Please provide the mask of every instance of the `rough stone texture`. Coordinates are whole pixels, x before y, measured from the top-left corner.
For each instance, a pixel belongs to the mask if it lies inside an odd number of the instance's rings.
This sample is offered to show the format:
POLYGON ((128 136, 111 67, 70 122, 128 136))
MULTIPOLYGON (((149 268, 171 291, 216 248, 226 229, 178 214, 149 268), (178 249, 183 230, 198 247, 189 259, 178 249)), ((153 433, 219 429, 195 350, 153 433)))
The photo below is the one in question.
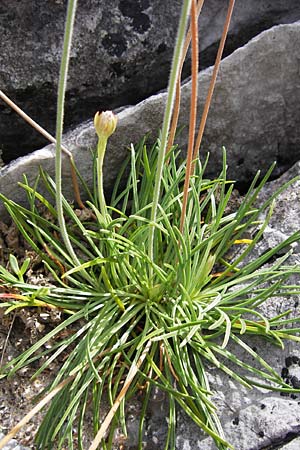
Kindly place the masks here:
MULTIPOLYGON (((26 447, 19 445, 15 439, 12 439, 4 448, 3 446, 3 450, 29 450, 29 447, 26 447)), ((0 431, 0 441, 4 436, 0 431)))
MULTIPOLYGON (((66 127, 73 126, 89 118, 99 109, 113 108, 126 104, 134 104, 166 86, 179 13, 182 2, 177 0, 110 0, 109 5, 103 0, 90 0, 79 2, 75 30, 75 37, 72 50, 66 106, 66 127)), ((11 0, 0 6, 0 87, 9 95, 28 113, 50 132, 54 130, 57 82, 66 6, 66 1, 25 1, 11 0)), ((228 54, 262 31, 276 24, 293 22, 300 19, 300 4, 298 0, 274 0, 270 2, 254 0, 250 2, 236 2, 225 53, 228 54)), ((7 162, 42 146, 46 141, 20 119, 5 104, 0 104, 0 146, 3 150, 3 160, 7 162)), ((220 36, 228 4, 227 0, 211 0, 205 2, 200 23, 200 64, 204 67, 211 65, 215 56, 217 43, 220 36)), ((190 69, 187 64, 185 74, 190 69)))
MULTIPOLYGON (((300 426, 300 394, 283 396, 278 393, 264 390, 260 388, 249 390, 239 384, 224 373, 213 367, 208 366, 209 381, 213 392, 213 401, 217 405, 221 421, 226 437, 236 450, 255 450, 279 448, 283 450, 295 450, 300 448, 299 444, 300 426)), ((262 241, 258 245, 258 253, 262 252, 285 239, 292 233, 300 229, 300 179, 280 194, 276 202, 274 213, 269 225, 269 229, 264 233, 262 241), (269 241, 272 234, 278 238, 269 241)), ((282 350, 261 339, 247 337, 246 342, 265 359, 278 374, 282 374, 283 369, 288 369, 290 375, 300 380, 300 352, 299 343, 286 341, 285 349, 282 350)), ((183 413, 178 413, 176 450, 217 450, 211 438, 206 437, 183 413)), ((153 412, 148 420, 148 432, 146 449, 157 450, 163 448, 162 439, 165 435, 167 427, 166 416, 166 408, 162 398, 160 403, 155 402, 153 412)), ((262 312, 270 318, 288 309, 292 309, 289 317, 299 317, 300 309, 299 304, 300 296, 296 295, 288 298, 272 298, 263 305, 262 312)), ((298 163, 278 180, 270 183, 264 188, 260 202, 265 199, 286 181, 300 175, 300 163, 298 163)), ((245 352, 230 343, 228 348, 244 361, 253 362, 245 352)), ((293 254, 288 263, 300 265, 300 246, 295 245, 293 254)), ((235 365, 229 366, 238 373, 243 373, 235 365)), ((300 284, 299 275, 290 282, 300 284)), ((299 387, 295 381, 294 387, 299 387)))
POLYGON ((293 441, 282 447, 280 448, 283 450, 299 450, 300 446, 300 438, 297 438, 293 440, 293 441))
MULTIPOLYGON (((300 135, 299 131, 300 117, 300 97, 299 60, 294 56, 300 40, 300 22, 292 25, 277 26, 259 35, 242 48, 237 50, 230 56, 223 61, 217 82, 202 146, 202 153, 210 152, 211 167, 215 170, 220 165, 221 155, 220 146, 224 145, 228 151, 229 175, 241 183, 248 183, 258 169, 266 171, 272 161, 277 160, 277 174, 281 173, 299 159, 300 153, 300 135)), ((202 72, 199 82, 200 92, 206 92, 211 73, 209 69, 202 72)), ((182 110, 182 123, 187 115, 187 104, 186 100, 182 110)), ((203 95, 200 94, 199 106, 202 111, 203 95)), ((190 83, 186 86, 185 97, 190 91, 190 83)))
MULTIPOLYGON (((221 168, 221 145, 227 148, 229 168, 228 178, 236 179, 242 187, 249 182, 258 169, 265 171, 274 159, 278 163, 273 175, 279 175, 300 158, 300 87, 298 50, 300 39, 300 22, 294 24, 277 26, 262 33, 242 48, 237 50, 222 62, 201 151, 202 156, 209 150, 211 155, 207 175, 215 176, 221 168)), ((155 135, 161 124, 166 94, 160 93, 132 107, 126 108, 119 113, 119 120, 116 132, 110 139, 105 164, 105 181, 107 188, 111 188, 119 167, 128 152, 127 149, 131 142, 138 142, 149 130, 155 135)), ((54 152, 52 144, 28 156, 18 160, 0 170, 0 192, 18 201, 24 201, 24 195, 20 189, 16 189, 16 181, 20 181, 24 172, 32 182, 40 164, 53 174, 54 160, 54 152)), ((73 153, 79 168, 89 184, 92 176, 90 151, 97 143, 92 121, 87 121, 65 136, 64 143, 73 153)), ((200 73, 199 80, 200 95, 199 100, 199 108, 201 112, 213 68, 208 68, 200 73)), ((187 124, 190 87, 190 83, 185 83, 182 92, 182 109, 180 124, 187 124)), ((64 165, 64 190, 67 196, 73 198, 68 168, 68 164, 64 165)), ((184 149, 187 141, 187 128, 180 134, 179 143, 184 149)))
MULTIPOLYGON (((218 166, 217 157, 220 146, 225 143, 228 149, 228 158, 231 176, 246 181, 258 167, 263 169, 275 158, 278 162, 278 174, 299 157, 299 87, 299 60, 295 57, 299 40, 300 24, 295 24, 276 27, 262 34, 223 61, 219 80, 202 151, 211 148, 215 174, 218 166), (242 157, 245 162, 237 164, 242 157)), ((258 389, 248 391, 214 368, 209 368, 209 377, 227 439, 233 444, 236 450, 257 450, 265 448, 280 448, 284 450, 295 450, 299 448, 300 422, 300 394, 294 398, 258 389)), ((106 162, 106 184, 111 187, 118 166, 126 153, 123 149, 131 140, 135 141, 149 130, 155 130, 159 127, 165 95, 160 94, 136 106, 120 112, 118 130, 111 140, 106 162)), ((263 252, 300 227, 300 182, 298 181, 278 198, 274 215, 264 234, 264 239, 258 251, 263 252)), ((48 169, 53 168, 53 148, 49 146, 2 169, 0 173, 0 191, 17 199, 15 184, 24 171, 32 177, 41 163, 48 169)), ((279 374, 287 367, 290 374, 300 380, 300 367, 298 363, 289 363, 287 359, 292 356, 300 358, 299 344, 288 342, 283 351, 255 338, 248 340, 279 374)), ((88 179, 91 172, 87 156, 88 148, 95 146, 95 134, 90 121, 66 136, 66 145, 73 151, 80 168, 88 179)), ((204 436, 194 424, 179 413, 176 450, 216 450, 215 446, 211 439, 204 436)), ((161 438, 165 435, 167 424, 163 397, 154 401, 152 411, 147 422, 147 450, 158 450, 162 448, 161 438)), ((293 315, 299 315, 299 295, 287 299, 272 299, 264 308, 265 313, 274 314, 291 307, 293 315)), ((300 174, 299 162, 280 180, 276 180, 266 187, 261 198, 265 198, 284 180, 300 174)), ((211 68, 200 74, 201 89, 206 89, 211 68)), ((290 262, 300 265, 300 248, 296 244, 290 262)), ((134 437, 137 431, 133 421, 131 427, 134 437)), ((67 185, 68 174, 66 166, 65 181, 67 185)), ((237 355, 245 357, 236 349, 237 355)), ((185 92, 190 91, 187 83, 185 92)))
MULTIPOLYGON (((283 396, 275 392, 270 392, 260 388, 249 390, 212 366, 208 365, 207 370, 209 380, 213 394, 213 401, 217 405, 219 415, 226 437, 236 450, 260 450, 265 449, 298 450, 300 443, 300 394, 283 396)), ((273 216, 258 248, 259 253, 275 245, 300 228, 300 178, 277 197, 273 216)), ((299 343, 286 341, 285 349, 282 350, 261 339, 247 337, 246 342, 265 359, 275 371, 286 379, 286 370, 292 378, 294 387, 299 387, 300 379, 300 352, 299 343)), ((163 444, 167 429, 166 397, 164 393, 156 392, 152 400, 146 422, 145 450, 160 450, 164 448, 163 444)), ((177 429, 176 450, 216 450, 215 444, 189 419, 179 411, 177 419, 177 429)), ((263 313, 271 317, 288 309, 292 310, 289 317, 299 317, 300 308, 300 295, 294 295, 288 298, 271 298, 262 308, 263 313)), ((300 161, 279 179, 268 184, 263 190, 260 201, 266 199, 283 183, 297 176, 300 177, 300 161)), ((129 417, 128 430, 129 436, 127 449, 135 449, 139 416, 138 407, 133 404, 128 413, 129 417)), ((229 342, 229 349, 243 360, 253 363, 248 355, 229 342)), ((300 264, 300 246, 295 244, 293 254, 289 260, 289 264, 300 264)), ((26 450, 22 447, 18 447, 15 440, 6 449, 26 450)), ((295 277, 291 282, 299 285, 299 277, 295 277)), ((232 364, 231 368, 241 374, 241 370, 232 364)))

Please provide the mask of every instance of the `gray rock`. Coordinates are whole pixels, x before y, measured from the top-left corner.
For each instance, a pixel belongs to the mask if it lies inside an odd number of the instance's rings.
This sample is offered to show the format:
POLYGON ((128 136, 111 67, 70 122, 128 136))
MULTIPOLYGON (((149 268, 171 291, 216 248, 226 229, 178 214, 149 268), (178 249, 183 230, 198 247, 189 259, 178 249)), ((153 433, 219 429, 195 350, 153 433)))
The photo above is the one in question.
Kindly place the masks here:
POLYGON ((279 447, 283 450, 298 450, 300 447, 300 438, 296 438, 286 445, 284 445, 283 447, 279 447))
MULTIPOLYGON (((262 33, 223 61, 218 78, 204 137, 201 154, 210 153, 210 174, 215 173, 217 167, 220 167, 221 157, 220 147, 224 144, 228 153, 228 176, 239 181, 240 185, 247 184, 257 170, 266 171, 270 164, 275 160, 277 164, 276 175, 282 173, 300 158, 300 135, 299 131, 300 117, 300 85, 295 62, 295 52, 300 40, 300 22, 294 24, 278 26, 262 33)), ((209 69, 202 72, 199 82, 200 92, 207 92, 208 80, 211 73, 209 69)), ((187 114, 185 103, 182 109, 182 123, 187 114)), ((202 93, 198 106, 202 111, 203 99, 202 93)), ((186 87, 185 95, 189 94, 190 87, 190 83, 186 87)))
MULTIPOLYGON (((279 161, 279 172, 287 166, 279 160, 286 155, 270 152, 283 137, 279 133, 287 131, 290 141, 294 143, 295 152, 289 162, 300 156, 296 149, 300 139, 296 127, 299 110, 295 100, 299 94, 299 83, 296 78, 292 56, 299 38, 299 24, 276 27, 264 33, 223 61, 217 92, 203 148, 218 148, 224 143, 223 136, 227 143, 230 168, 238 179, 246 179, 246 172, 252 173, 251 163, 263 167, 276 157, 279 161), (285 107, 284 115, 272 100, 274 92, 278 93, 285 107), (245 147, 250 152, 249 166, 235 167, 241 154, 248 163, 245 147), (276 66, 285 67, 285 77, 280 76, 272 66, 272 60, 276 60, 276 66), (252 114, 247 130, 244 122, 247 112, 252 114), (266 82, 258 67, 270 76, 266 82), (270 110, 260 108, 268 103, 270 110), (231 92, 230 98, 225 96, 225 92, 231 92), (255 75, 256 81, 250 84, 255 75), (274 40, 278 45, 271 45, 274 40)), ((285 445, 291 436, 300 434, 300 395, 293 398, 260 389, 247 390, 216 369, 209 368, 209 379, 213 392, 213 399, 217 406, 226 437, 238 450, 256 450, 270 446, 281 445, 284 450, 297 449, 297 439, 285 445)), ((155 130, 162 113, 165 94, 160 94, 134 107, 128 108, 120 113, 118 130, 111 140, 106 162, 106 184, 111 186, 118 166, 126 152, 120 150, 149 130, 155 130)), ((296 183, 278 197, 273 217, 265 233, 266 247, 273 245, 285 236, 300 229, 300 213, 299 209, 300 183, 296 183)), ((23 172, 30 173, 32 178, 40 163, 53 170, 53 147, 48 147, 20 160, 1 170, 0 191, 16 198, 15 183, 23 172)), ((259 354, 279 373, 288 366, 290 374, 300 380, 300 369, 298 364, 288 364, 286 358, 293 356, 300 357, 299 343, 287 342, 284 351, 256 338, 248 338, 247 343, 258 350, 259 354)), ((216 450, 215 444, 181 413, 178 414, 176 450, 216 450)), ((88 148, 95 146, 95 135, 90 121, 66 136, 66 145, 72 149, 81 169, 86 176, 90 178, 90 165, 86 165, 88 148)), ((162 449, 161 437, 165 435, 167 424, 163 399, 158 406, 155 400, 147 422, 147 449, 162 449)), ((293 316, 299 316, 299 295, 288 298, 272 298, 266 305, 265 313, 274 314, 291 307, 293 316)), ((275 181, 265 188, 261 199, 266 198, 282 181, 300 174, 300 162, 279 180, 275 181)), ((300 249, 296 245, 290 262, 300 265, 300 249)), ((208 79, 211 68, 201 73, 201 87, 208 79)), ((216 155, 212 155, 215 173, 218 171, 216 155)), ((247 356, 239 349, 235 349, 236 354, 242 358, 247 356)), ((287 152, 293 145, 286 145, 283 150, 287 152)), ((69 178, 66 166, 65 181, 69 178)), ((189 92, 189 83, 183 90, 189 92)))
MULTIPOLYGON (((276 26, 264 32, 223 60, 201 150, 201 156, 210 151, 210 160, 207 176, 216 176, 221 167, 221 148, 224 144, 227 149, 229 167, 228 172, 229 178, 237 180, 242 187, 250 181, 257 170, 266 171, 273 160, 277 160, 277 167, 273 175, 280 174, 293 164, 300 157, 300 85, 297 66, 295 58, 300 40, 300 23, 276 26)), ((107 189, 111 188, 120 165, 128 153, 127 149, 131 142, 136 143, 149 131, 154 137, 161 125, 166 94, 160 93, 132 107, 126 108, 120 112, 117 130, 110 139, 105 164, 105 182, 107 189)), ((54 147, 50 145, 26 157, 19 159, 0 170, 0 192, 18 201, 24 201, 24 193, 16 187, 16 181, 22 180, 22 174, 26 173, 31 183, 35 177, 40 164, 52 174, 54 166, 54 147)), ((89 184, 92 178, 90 149, 96 147, 96 137, 91 119, 65 135, 64 143, 72 152, 80 170, 89 184)), ((199 79, 200 94, 199 101, 199 111, 203 109, 204 95, 208 89, 212 68, 200 72, 199 79)), ((182 110, 180 118, 180 125, 187 125, 190 89, 192 89, 188 81, 182 89, 182 110)), ((64 163, 64 191, 69 198, 73 198, 68 163, 64 163)), ((178 139, 181 148, 185 147, 187 140, 187 129, 184 129, 178 139)))
MULTIPOLYGON (((300 434, 300 394, 294 395, 282 396, 278 393, 258 388, 249 390, 214 367, 208 365, 207 369, 209 382, 213 393, 213 401, 216 406, 224 430, 225 438, 233 445, 235 450, 258 450, 264 448, 281 448, 285 450, 299 450, 299 438, 285 446, 284 444, 300 434)), ((273 242, 274 246, 282 240, 283 235, 286 239, 285 231, 289 234, 300 229, 300 213, 299 208, 300 184, 297 180, 293 185, 279 195, 269 229, 281 237, 281 239, 273 242), (286 201, 293 194, 293 201, 286 201)), ((268 364, 279 374, 288 368, 289 375, 300 380, 300 359, 292 361, 291 357, 300 357, 299 342, 286 341, 285 349, 281 350, 264 340, 248 336, 244 341, 269 363, 268 364)), ((216 450, 216 446, 211 438, 206 437, 202 431, 188 418, 180 411, 177 416, 177 427, 176 450, 216 450)), ((147 420, 148 428, 146 449, 157 450, 163 448, 163 439, 166 433, 167 425, 167 414, 166 405, 161 401, 159 405, 153 401, 153 410, 147 420)), ((282 298, 278 297, 269 299, 263 307, 262 312, 267 316, 272 317, 288 309, 292 311, 289 317, 299 317, 299 307, 300 295, 295 295, 288 298, 282 298)), ((263 189, 261 200, 272 193, 282 184, 288 180, 300 175, 300 162, 278 180, 270 183, 263 189)), ((238 358, 253 364, 253 360, 242 350, 230 343, 228 347, 238 358)), ((300 250, 297 246, 289 261, 290 264, 297 264, 300 268, 300 250)), ((262 240, 262 245, 268 247, 269 232, 262 240)), ((291 282, 300 285, 299 274, 291 282)), ((238 373, 242 373, 236 365, 229 366, 238 373)))
MULTIPOLYGON (((30 450, 29 447, 25 447, 18 444, 17 441, 18 440, 12 439, 4 448, 3 446, 3 450, 30 450)), ((4 433, 3 435, 0 431, 0 440, 4 437, 4 433)))
MULTIPOLYGON (((75 35, 72 52, 66 103, 67 107, 65 125, 69 127, 78 124, 92 116, 97 109, 111 109, 124 104, 133 104, 166 87, 179 14, 182 1, 176 0, 112 0, 108 4, 102 0, 90 0, 79 3, 75 29, 75 35)), ((0 85, 19 105, 51 133, 54 129, 57 83, 66 6, 66 2, 59 0, 54 2, 24 1, 11 0, 0 8, 0 85)), ((271 2, 253 0, 249 2, 236 2, 235 10, 225 51, 227 55, 263 30, 277 24, 293 22, 300 19, 300 3, 296 0, 275 0, 271 2)), ((7 162, 42 146, 46 142, 2 103, 0 109, 0 145, 3 149, 3 159, 7 162)), ((205 2, 200 23, 200 64, 204 67, 211 65, 215 57, 217 42, 220 37, 228 2, 224 0, 212 0, 205 2)), ((190 70, 186 64, 185 75, 190 70)), ((281 73, 280 67, 275 64, 281 73)))

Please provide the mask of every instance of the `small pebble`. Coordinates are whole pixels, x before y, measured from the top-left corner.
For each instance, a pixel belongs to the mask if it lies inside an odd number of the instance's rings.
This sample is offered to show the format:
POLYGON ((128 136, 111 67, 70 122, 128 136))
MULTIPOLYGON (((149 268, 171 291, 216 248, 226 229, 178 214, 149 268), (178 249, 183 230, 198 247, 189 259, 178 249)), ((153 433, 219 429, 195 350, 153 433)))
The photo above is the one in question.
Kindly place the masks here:
POLYGON ((300 388, 300 380, 295 376, 294 375, 291 379, 291 383, 293 387, 293 388, 298 389, 300 388))
POLYGON ((285 360, 285 365, 287 368, 291 366, 293 364, 292 359, 292 357, 290 356, 288 357, 286 357, 285 360))
MULTIPOLYGON (((30 448, 19 445, 15 439, 13 439, 1 450, 30 450, 30 448)), ((2 433, 0 433, 0 441, 4 436, 4 434, 2 433)))

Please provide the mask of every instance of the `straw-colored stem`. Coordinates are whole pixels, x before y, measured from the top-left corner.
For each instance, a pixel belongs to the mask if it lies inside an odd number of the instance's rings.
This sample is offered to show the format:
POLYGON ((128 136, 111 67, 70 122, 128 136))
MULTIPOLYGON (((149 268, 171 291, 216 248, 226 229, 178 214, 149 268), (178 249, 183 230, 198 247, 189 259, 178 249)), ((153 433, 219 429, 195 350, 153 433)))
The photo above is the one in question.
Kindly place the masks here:
POLYGON ((55 395, 74 378, 74 376, 70 376, 63 381, 52 390, 33 408, 29 412, 29 413, 24 416, 10 431, 0 442, 0 449, 3 449, 4 446, 28 423, 40 410, 44 408, 55 395))
MULTIPOLYGON (((56 386, 44 397, 9 431, 9 433, 0 440, 0 450, 12 439, 13 439, 20 430, 41 410, 67 385, 77 376, 79 368, 73 372, 73 373, 60 383, 56 386)), ((111 348, 109 348, 98 355, 96 355, 92 362, 94 362, 98 359, 102 358, 107 352, 111 351, 111 348)), ((80 370, 85 371, 88 369, 89 365, 87 364, 84 368, 80 368, 80 370)))
POLYGON ((127 392, 127 391, 135 377, 140 367, 148 353, 151 347, 151 341, 148 342, 139 359, 136 364, 133 364, 130 369, 123 386, 115 401, 107 415, 103 421, 99 430, 94 440, 88 450, 96 450, 100 444, 104 436, 120 405, 127 392))
MULTIPOLYGON (((31 126, 48 140, 52 143, 56 144, 56 139, 35 121, 29 116, 14 102, 2 91, 0 89, 0 98, 31 126)), ((81 199, 80 194, 76 172, 74 160, 72 153, 63 145, 61 145, 62 151, 69 157, 70 163, 71 173, 75 199, 78 204, 80 208, 84 209, 85 207, 81 199)))
POLYGON ((14 311, 13 316, 10 323, 8 331, 3 344, 2 345, 2 351, 0 361, 0 371, 3 365, 4 358, 6 351, 8 345, 10 340, 10 337, 17 313, 18 312, 14 311))
MULTIPOLYGON (((44 397, 17 423, 4 438, 1 439, 0 444, 0 450, 12 439, 13 439, 18 432, 42 409, 68 384, 77 376, 79 369, 75 369, 73 373, 64 380, 62 381, 56 386, 44 397)), ((93 362, 103 357, 106 353, 111 351, 111 347, 102 352, 93 359, 93 362)), ((85 371, 89 368, 88 363, 83 369, 81 366, 80 370, 85 371)))
POLYGON ((192 46, 192 78, 191 101, 190 109, 189 130, 189 135, 185 179, 183 193, 183 198, 180 222, 180 231, 183 232, 184 224, 186 213, 190 180, 192 165, 194 142, 196 125, 197 109, 198 85, 198 69, 199 65, 198 48, 198 29, 196 5, 196 0, 193 0, 191 7, 191 20, 192 46))
MULTIPOLYGON (((173 145, 175 137, 178 121, 180 109, 181 89, 181 80, 183 65, 185 61, 187 54, 188 49, 191 41, 192 32, 191 31, 191 26, 190 26, 187 34, 185 40, 183 48, 182 57, 176 85, 176 94, 174 106, 172 119, 166 153, 168 153, 173 145)), ((199 18, 202 8, 204 0, 199 0, 197 4, 197 17, 199 18)))
MULTIPOLYGON (((214 89, 224 48, 226 39, 228 32, 232 14, 234 6, 235 0, 230 0, 229 3, 227 14, 224 26, 223 31, 218 50, 217 55, 209 88, 202 115, 198 133, 194 150, 193 159, 194 161, 198 156, 200 147, 202 140, 205 127, 214 89)), ((194 163, 192 169, 194 171, 194 163)))

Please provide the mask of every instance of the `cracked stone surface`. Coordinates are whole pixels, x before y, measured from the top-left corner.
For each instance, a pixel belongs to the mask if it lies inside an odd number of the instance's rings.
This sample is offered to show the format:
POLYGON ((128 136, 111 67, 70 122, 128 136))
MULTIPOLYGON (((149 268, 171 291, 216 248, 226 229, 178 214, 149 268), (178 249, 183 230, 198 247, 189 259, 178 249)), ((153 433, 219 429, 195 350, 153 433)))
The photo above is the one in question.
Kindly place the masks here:
MULTIPOLYGON (((300 394, 283 395, 260 388, 249 390, 216 368, 208 366, 208 375, 213 395, 213 400, 218 408, 218 412, 224 431, 226 439, 234 446, 235 450, 259 450, 266 449, 299 450, 300 437, 300 394)), ((257 250, 258 254, 286 239, 290 234, 300 229, 300 181, 298 180, 280 194, 276 202, 274 214, 257 250)), ((269 363, 272 368, 290 385, 298 389, 300 385, 300 352, 299 343, 286 341, 284 351, 257 337, 247 338, 246 343, 269 363)), ((183 413, 179 412, 177 419, 177 429, 176 450, 216 450, 216 446, 211 438, 206 437, 183 413)), ((147 449, 158 450, 162 448, 162 438, 165 434, 167 429, 166 416, 166 408, 163 399, 159 403, 155 403, 155 410, 148 422, 147 449)), ((291 308, 290 317, 299 317, 300 309, 299 305, 300 299, 299 294, 286 298, 277 297, 268 300, 260 309, 269 318, 291 308)), ((264 200, 282 184, 288 180, 300 175, 300 161, 279 179, 269 183, 263 190, 260 201, 264 200)), ((254 363, 246 353, 231 343, 228 348, 245 362, 254 363)), ((300 246, 295 244, 293 253, 288 262, 300 266, 300 246)), ((299 285, 299 277, 294 276, 290 282, 299 285)), ((229 367, 239 373, 243 373, 233 365, 229 367)))
MULTIPOLYGON (((299 68, 295 57, 299 35, 299 24, 279 26, 265 32, 224 60, 203 148, 212 150, 212 174, 219 171, 218 156, 220 145, 226 143, 232 177, 244 181, 249 179, 258 166, 263 169, 275 158, 278 162, 277 174, 284 171, 291 163, 299 159, 299 78, 295 76, 299 68), (246 127, 245 116, 250 116, 246 127), (241 156, 245 160, 238 165, 241 156), (268 80, 263 80, 268 72, 268 80), (285 71, 283 76, 280 68, 285 71)), ((300 446, 300 394, 285 396, 259 388, 249 391, 211 366, 209 370, 209 379, 214 394, 213 399, 218 406, 226 437, 234 446, 236 450, 258 450, 267 449, 298 450, 300 446)), ((120 112, 118 130, 111 140, 106 161, 106 187, 111 187, 120 162, 124 159, 126 145, 132 140, 136 141, 147 130, 157 131, 162 113, 165 94, 159 94, 134 107, 128 108, 120 112)), ((300 228, 300 184, 298 180, 278 197, 271 221, 257 250, 260 254, 300 228)), ((256 338, 246 340, 289 384, 298 388, 300 381, 300 344, 287 342, 284 351, 256 338)), ((20 202, 23 198, 18 196, 15 184, 24 172, 33 180, 39 163, 49 170, 53 170, 53 147, 49 146, 29 156, 18 160, 0 171, 0 191, 20 202)), ((65 143, 72 150, 81 170, 89 177, 90 163, 86 155, 89 148, 95 146, 96 140, 91 120, 65 136, 65 143)), ((215 444, 181 413, 178 413, 176 450, 216 450, 215 444)), ((161 450, 163 437, 167 427, 165 401, 164 396, 159 396, 153 400, 147 423, 147 450, 161 450)), ((272 299, 263 307, 263 312, 270 315, 291 308, 291 316, 299 315, 299 296, 294 295, 287 299, 280 298, 272 299)), ((267 198, 279 184, 300 174, 299 161, 279 179, 268 184, 261 195, 261 201, 267 198)), ((296 244, 292 247, 294 252, 290 259, 290 263, 300 264, 300 246, 296 244)), ((133 418, 129 425, 133 446, 137 423, 133 418)), ((200 81, 207 84, 211 69, 201 72, 200 81)), ((5 450, 26 450, 14 441, 5 450)), ((69 177, 67 165, 65 161, 65 183, 69 177)), ((232 346, 238 356, 247 357, 232 346)), ((180 121, 187 120, 185 111, 180 121)), ((186 83, 185 92, 189 92, 190 87, 186 83)), ((2 205, 0 215, 5 213, 2 205)), ((187 108, 187 98, 183 107, 187 108)), ((64 186, 69 196, 71 192, 64 186)), ((295 277, 294 283, 300 283, 295 277)))
MULTIPOLYGON (((265 172, 273 161, 278 161, 273 176, 277 176, 287 170, 300 156, 300 87, 298 50, 300 39, 300 22, 294 24, 280 25, 264 32, 223 60, 219 75, 200 154, 205 156, 208 150, 210 154, 207 176, 216 176, 221 169, 222 146, 226 146, 229 165, 227 177, 237 180, 242 187, 248 184, 258 169, 265 172)), ((107 190, 111 189, 120 166, 128 153, 128 147, 131 142, 136 143, 149 131, 154 137, 161 126, 166 94, 161 93, 151 97, 135 106, 123 109, 118 115, 119 119, 117 129, 110 139, 105 159, 104 180, 107 190)), ((33 182, 40 164, 53 175, 54 167, 54 147, 49 145, 0 169, 0 192, 19 202, 25 201, 25 194, 16 187, 16 181, 21 181, 23 173, 27 174, 29 181, 33 182)), ((92 176, 90 150, 96 147, 96 138, 92 119, 82 124, 64 136, 64 143, 73 153, 76 162, 87 183, 91 184, 92 176)), ((199 111, 203 109, 204 96, 209 84, 212 67, 199 73, 199 111)), ((190 89, 190 82, 186 82, 182 90, 182 109, 179 124, 187 126, 190 89)), ((73 195, 68 164, 65 160, 63 170, 65 195, 72 200, 73 195)), ((177 140, 180 148, 185 148, 188 130, 186 126, 177 140)), ((0 214, 4 214, 3 204, 0 208, 0 214)))
MULTIPOLYGON (((109 5, 104 0, 89 0, 85 2, 79 2, 75 27, 75 36, 72 49, 66 104, 65 126, 72 127, 91 117, 99 109, 113 108, 126 104, 133 104, 166 87, 179 14, 182 2, 177 0, 110 0, 109 5)), ((57 82, 66 8, 67 1, 11 0, 0 5, 0 87, 28 113, 50 132, 54 131, 55 119, 57 82)), ((227 55, 264 30, 281 23, 291 23, 300 19, 300 5, 298 0, 274 0, 270 2, 253 0, 249 2, 236 2, 235 9, 225 50, 227 55)), ((45 141, 1 102, 0 107, 0 145, 5 163, 45 145, 45 141)), ((204 67, 211 65, 215 57, 217 44, 220 37, 228 4, 227 0, 210 0, 205 3, 200 23, 200 64, 204 67)), ((185 75, 190 70, 186 64, 185 75)))
MULTIPOLYGON (((207 365, 208 377, 213 394, 213 400, 217 407, 220 419, 224 429, 225 436, 236 450, 261 450, 265 449, 298 450, 300 438, 300 393, 283 395, 260 388, 249 390, 212 366, 207 365)), ((279 195, 276 201, 274 213, 260 243, 259 242, 254 257, 272 247, 300 228, 300 180, 298 179, 279 195)), ((291 386, 300 389, 300 352, 299 343, 286 341, 284 351, 257 337, 247 337, 246 343, 269 363, 268 364, 291 386)), ((145 450, 161 450, 167 430, 167 419, 166 398, 164 394, 157 392, 152 399, 146 422, 145 450)), ((217 450, 211 438, 206 437, 202 431, 181 412, 178 412, 176 450, 217 450)), ((292 310, 288 317, 299 317, 300 307, 300 295, 293 295, 287 298, 276 297, 270 299, 261 307, 261 311, 269 317, 279 314, 288 309, 292 310)), ((268 198, 281 184, 300 175, 300 161, 279 179, 269 183, 263 190, 260 198, 261 202, 268 198)), ((138 406, 133 404, 129 412, 129 421, 128 425, 129 439, 126 449, 135 449, 138 423, 138 406)), ((229 342, 229 349, 246 362, 253 363, 252 357, 229 342)), ((292 246, 293 252, 288 263, 300 265, 300 244, 292 246)), ((299 285, 299 278, 295 276, 290 282, 299 285)), ((6 449, 24 450, 23 448, 11 446, 6 449)), ((232 364, 230 368, 240 373, 242 372, 232 364)))

